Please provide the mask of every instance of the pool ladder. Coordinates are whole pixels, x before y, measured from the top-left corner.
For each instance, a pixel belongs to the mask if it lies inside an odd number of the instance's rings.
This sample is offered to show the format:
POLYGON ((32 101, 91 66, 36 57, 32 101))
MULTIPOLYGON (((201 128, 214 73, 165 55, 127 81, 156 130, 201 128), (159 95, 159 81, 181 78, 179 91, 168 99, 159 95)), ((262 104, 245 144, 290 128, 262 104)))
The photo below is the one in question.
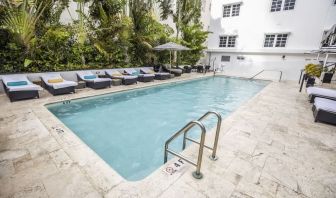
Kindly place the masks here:
POLYGON ((193 177, 197 179, 201 179, 204 175, 200 172, 202 160, 204 147, 213 151, 210 157, 211 160, 215 161, 218 159, 216 155, 217 148, 222 119, 221 115, 217 112, 213 111, 210 111, 206 113, 196 121, 192 121, 185 125, 182 129, 177 132, 172 136, 165 142, 164 157, 164 163, 166 163, 168 159, 168 153, 169 153, 180 158, 193 165, 196 167, 196 171, 192 172, 193 177), (170 143, 171 142, 182 134, 183 134, 183 142, 182 149, 184 150, 186 147, 186 142, 187 140, 197 144, 199 144, 199 149, 198 153, 197 162, 195 162, 180 154, 168 148, 170 143), (211 114, 215 115, 217 117, 217 121, 216 132, 213 147, 212 147, 205 145, 205 141, 206 129, 202 122, 201 122, 211 114), (201 131, 201 136, 200 141, 199 141, 186 136, 192 127, 196 126, 200 127, 201 131))

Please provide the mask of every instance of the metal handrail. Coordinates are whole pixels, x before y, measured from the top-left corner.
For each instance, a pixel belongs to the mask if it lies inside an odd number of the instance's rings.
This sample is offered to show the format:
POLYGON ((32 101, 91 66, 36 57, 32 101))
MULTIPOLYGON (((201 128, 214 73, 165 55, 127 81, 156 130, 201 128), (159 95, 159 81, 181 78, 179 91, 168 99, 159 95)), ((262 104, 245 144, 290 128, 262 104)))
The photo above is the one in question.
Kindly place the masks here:
POLYGON ((253 79, 254 78, 265 71, 273 71, 280 72, 279 82, 281 82, 282 76, 282 71, 278 70, 266 70, 264 69, 262 70, 256 74, 251 77, 250 79, 253 79))
POLYGON ((193 173, 194 178, 199 179, 200 179, 204 176, 203 175, 200 171, 201 167, 203 152, 204 145, 205 139, 206 130, 204 126, 201 122, 197 121, 191 121, 180 130, 177 132, 170 138, 166 141, 165 146, 164 159, 164 163, 166 163, 168 159, 168 153, 169 153, 178 157, 195 166, 196 166, 196 171, 194 172, 193 173), (197 162, 195 162, 176 152, 169 149, 169 143, 178 137, 178 136, 187 132, 193 127, 196 125, 199 126, 201 129, 201 137, 197 162))
MULTIPOLYGON (((221 115, 217 112, 214 111, 210 111, 206 113, 201 117, 197 120, 200 122, 209 116, 209 115, 214 114, 217 118, 217 122, 215 138, 214 142, 213 147, 212 147, 205 145, 204 146, 204 147, 209 149, 212 150, 212 155, 209 157, 214 161, 218 159, 218 158, 216 155, 217 148, 218 144, 219 136, 221 125, 222 119, 221 115)), ((183 149, 185 149, 186 145, 186 140, 188 140, 197 144, 199 144, 201 143, 196 140, 188 137, 187 136, 188 131, 187 130, 184 134, 183 141, 183 149)))

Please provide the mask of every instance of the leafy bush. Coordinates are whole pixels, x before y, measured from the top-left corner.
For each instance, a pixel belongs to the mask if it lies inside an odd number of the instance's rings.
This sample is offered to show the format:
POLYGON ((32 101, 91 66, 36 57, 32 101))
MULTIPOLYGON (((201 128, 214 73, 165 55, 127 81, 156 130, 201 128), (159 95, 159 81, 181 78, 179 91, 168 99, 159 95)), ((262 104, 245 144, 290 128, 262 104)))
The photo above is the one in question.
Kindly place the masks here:
POLYGON ((13 38, 12 34, 8 31, 3 29, 0 29, 0 72, 3 73, 7 73, 20 72, 24 71, 23 64, 24 64, 25 54, 21 52, 25 52, 25 47, 22 45, 17 44, 14 42, 12 42, 13 38))
POLYGON ((190 26, 186 26, 182 28, 182 33, 183 31, 182 38, 183 38, 181 43, 191 49, 190 51, 186 51, 182 52, 181 57, 181 59, 182 63, 186 64, 195 65, 203 55, 203 50, 207 48, 203 45, 206 40, 209 33, 210 32, 204 31, 203 32, 203 28, 201 24, 194 24, 190 26))
MULTIPOLYGON (((154 1, 148 0, 98 0, 94 1, 84 0, 78 1, 78 20, 69 25, 62 25, 59 20, 62 12, 68 7, 70 0, 47 0, 43 1, 37 0, 10 0, 0 3, 0 73, 31 72, 62 71, 82 69, 125 67, 156 63, 169 63, 169 51, 154 51, 153 47, 173 40, 171 37, 174 32, 172 28, 159 22, 154 13, 154 1), (84 6, 89 1, 89 13, 84 13, 84 6)), ((182 37, 174 40, 192 49, 192 50, 181 54, 182 63, 195 64, 202 55, 203 44, 207 36, 199 22, 199 13, 200 7, 190 3, 178 4, 181 10, 188 15, 181 16, 181 20, 174 20, 178 29, 177 34, 182 37)))
POLYGON ((322 66, 317 64, 307 64, 305 67, 305 73, 309 75, 310 76, 320 77, 322 72, 322 66))

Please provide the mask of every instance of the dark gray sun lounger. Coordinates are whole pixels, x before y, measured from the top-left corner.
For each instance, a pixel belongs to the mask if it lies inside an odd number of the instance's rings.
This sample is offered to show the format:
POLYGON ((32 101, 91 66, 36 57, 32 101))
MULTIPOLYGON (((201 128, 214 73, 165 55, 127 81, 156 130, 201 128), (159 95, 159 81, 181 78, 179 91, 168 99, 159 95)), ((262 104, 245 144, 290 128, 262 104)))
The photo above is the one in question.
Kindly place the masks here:
POLYGON ((68 81, 64 79, 63 79, 59 73, 48 73, 46 74, 41 75, 42 82, 42 86, 46 89, 53 95, 59 95, 64 94, 75 93, 75 87, 79 84, 73 81, 68 81))
POLYGON ((112 79, 120 79, 122 80, 122 84, 126 85, 130 85, 136 83, 137 83, 137 81, 138 77, 136 76, 124 75, 118 71, 116 70, 107 70, 106 69, 105 74, 108 76, 112 79))
POLYGON ((11 102, 19 100, 26 99, 39 98, 39 94, 38 92, 39 90, 43 90, 41 86, 36 85, 29 81, 25 75, 17 74, 19 75, 10 75, 2 76, 2 81, 4 88, 5 91, 11 102))
POLYGON ((136 69, 130 68, 126 68, 128 69, 124 69, 124 71, 127 75, 131 75, 136 76, 138 77, 138 81, 143 82, 150 82, 154 80, 155 76, 154 74, 142 74, 135 70, 136 69))
POLYGON ((141 68, 140 71, 140 73, 145 74, 154 74, 155 76, 154 78, 157 80, 165 80, 170 78, 170 74, 168 73, 163 72, 159 72, 157 73, 152 70, 153 69, 145 68, 141 68))
POLYGON ((336 101, 323 98, 318 98, 318 96, 315 100, 312 110, 313 110, 313 114, 315 119, 315 122, 321 121, 322 122, 330 123, 331 124, 336 125, 336 101))
POLYGON ((94 74, 90 71, 78 71, 77 74, 78 80, 81 80, 86 82, 86 86, 95 89, 99 89, 109 87, 111 87, 112 80, 109 78, 99 78, 94 74))

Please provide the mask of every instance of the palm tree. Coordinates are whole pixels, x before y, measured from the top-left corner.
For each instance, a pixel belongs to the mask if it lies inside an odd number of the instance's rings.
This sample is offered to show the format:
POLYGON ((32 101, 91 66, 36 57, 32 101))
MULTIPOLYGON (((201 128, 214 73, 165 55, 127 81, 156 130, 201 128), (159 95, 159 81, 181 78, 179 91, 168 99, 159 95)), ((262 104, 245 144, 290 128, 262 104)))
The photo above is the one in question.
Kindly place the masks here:
POLYGON ((176 4, 175 9, 173 4, 174 0, 158 0, 159 4, 159 6, 161 9, 161 17, 164 21, 165 20, 170 16, 172 16, 174 22, 176 27, 176 39, 178 40, 182 26, 184 25, 188 25, 191 23, 198 23, 199 17, 200 19, 201 9, 201 0, 176 0, 176 4))
POLYGON ((4 18, 2 22, 2 26, 6 29, 13 33, 18 42, 22 44, 28 49, 29 49, 31 42, 35 36, 35 30, 36 24, 42 14, 44 10, 48 5, 43 3, 37 4, 35 0, 15 0, 17 1, 11 0, 6 2, 6 13, 4 18))

